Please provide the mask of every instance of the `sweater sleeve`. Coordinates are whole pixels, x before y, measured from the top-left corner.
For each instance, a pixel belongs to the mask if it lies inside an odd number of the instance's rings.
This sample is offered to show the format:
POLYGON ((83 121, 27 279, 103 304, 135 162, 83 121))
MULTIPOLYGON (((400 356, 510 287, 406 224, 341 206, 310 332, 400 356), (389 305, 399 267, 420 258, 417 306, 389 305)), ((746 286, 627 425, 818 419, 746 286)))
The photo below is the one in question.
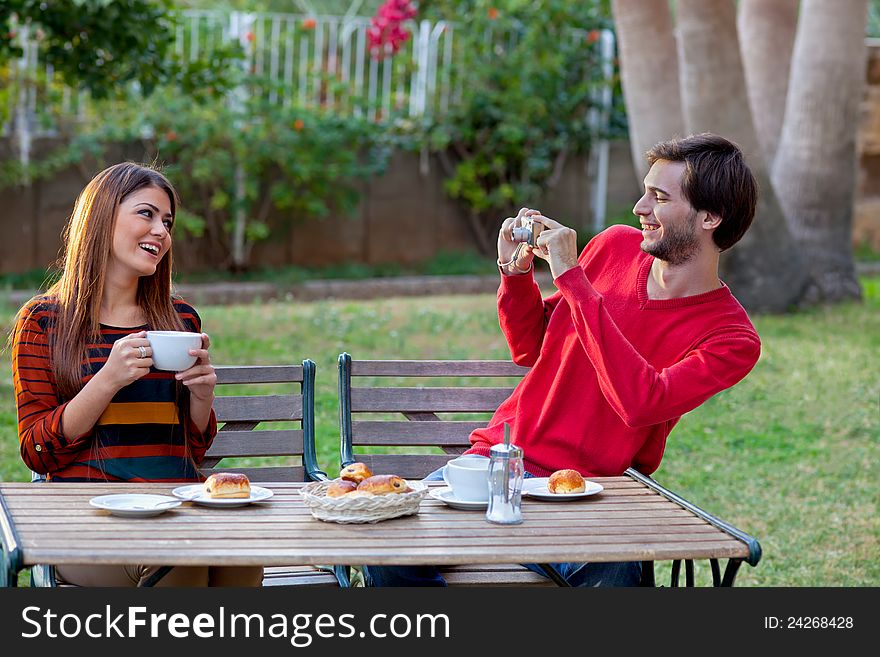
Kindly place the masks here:
POLYGON ((13 381, 17 404, 19 437, 21 458, 32 471, 42 474, 49 474, 63 468, 75 460, 82 451, 90 445, 92 438, 91 432, 72 440, 64 436, 62 420, 66 404, 59 399, 51 366, 47 331, 37 318, 38 312, 31 306, 23 310, 18 319, 13 339, 12 358, 13 381))
POLYGON ((736 384, 753 368, 760 354, 760 342, 756 333, 746 328, 726 327, 710 335, 675 364, 659 371, 646 361, 621 332, 603 305, 603 297, 595 290, 581 267, 575 267, 562 274, 555 281, 570 306, 575 329, 579 339, 597 373, 600 388, 606 400, 628 427, 648 426, 674 419, 692 410, 715 394, 736 384))
POLYGON ((550 316, 562 297, 558 292, 546 299, 542 299, 540 289, 531 274, 510 276, 502 275, 502 280, 498 291, 497 302, 500 327, 509 347, 513 362, 519 365, 530 366, 536 362, 540 353, 546 327, 550 316))
POLYGON ((186 434, 191 455, 196 464, 201 464, 207 451, 211 445, 217 433, 217 422, 215 412, 212 408, 210 415, 208 424, 204 432, 200 431, 192 421, 191 419, 187 418, 187 429, 186 434))

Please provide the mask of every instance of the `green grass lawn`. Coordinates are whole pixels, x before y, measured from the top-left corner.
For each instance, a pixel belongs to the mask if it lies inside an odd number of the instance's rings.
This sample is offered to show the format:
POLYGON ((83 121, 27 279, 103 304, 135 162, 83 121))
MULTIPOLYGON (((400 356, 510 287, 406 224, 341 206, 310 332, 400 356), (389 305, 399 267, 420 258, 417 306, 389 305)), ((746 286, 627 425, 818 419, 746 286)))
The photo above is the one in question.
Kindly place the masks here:
MULTIPOLYGON (((880 347, 880 278, 864 279, 865 301, 782 316, 758 316, 754 319, 763 342, 762 357, 752 373, 733 389, 720 394, 682 419, 671 435, 662 466, 655 475, 658 481, 710 512, 759 538, 765 554, 757 568, 743 566, 737 581, 739 586, 877 586, 880 582, 880 550, 878 546, 878 401, 880 386, 875 368, 880 347)), ((218 364, 295 363, 308 356, 317 363, 317 431, 320 462, 330 474, 338 467, 336 357, 343 350, 358 358, 505 358, 509 355, 497 324, 493 295, 442 297, 200 308, 205 328, 212 335, 214 360, 218 364)), ((18 459, 14 404, 8 352, 0 355, 0 481, 27 481, 29 474, 18 459)), ((697 584, 709 582, 708 566, 697 566, 697 584)), ((0 314, 0 325, 7 325, 12 313, 8 308, 0 314)), ((658 568, 658 583, 666 584, 666 566, 658 568)))

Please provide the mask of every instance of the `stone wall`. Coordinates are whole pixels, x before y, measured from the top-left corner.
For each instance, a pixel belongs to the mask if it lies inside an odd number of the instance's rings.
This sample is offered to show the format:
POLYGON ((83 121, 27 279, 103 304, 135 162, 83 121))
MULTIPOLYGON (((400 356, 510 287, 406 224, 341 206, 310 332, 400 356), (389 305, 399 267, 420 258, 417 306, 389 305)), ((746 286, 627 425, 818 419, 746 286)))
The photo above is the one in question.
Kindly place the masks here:
MULTIPOLYGON (((363 184, 360 204, 350 216, 330 216, 319 219, 300 218, 277 213, 270 218, 272 238, 255 246, 250 261, 256 266, 318 266, 349 262, 376 264, 395 262, 406 264, 426 260, 442 251, 472 250, 474 242, 465 214, 459 205, 445 195, 439 163, 432 162, 426 175, 420 171, 418 154, 399 152, 394 155, 385 174, 363 184)), ((0 190, 0 228, 4 233, 0 245, 0 273, 19 272, 45 267, 58 258, 61 232, 77 195, 94 172, 86 165, 73 167, 27 187, 0 190)), ((572 158, 565 166, 560 180, 538 207, 549 215, 576 227, 590 226, 590 179, 585 158, 572 158)), ((612 146, 608 215, 630 209, 638 191, 626 142, 612 146)), ((175 242, 175 264, 180 271, 195 271, 221 267, 204 241, 180 235, 175 242)), ((0 139, 0 159, 12 154, 10 141, 0 139)), ((54 144, 46 139, 35 144, 36 153, 48 151, 54 144)), ((119 149, 117 161, 140 157, 119 149)))

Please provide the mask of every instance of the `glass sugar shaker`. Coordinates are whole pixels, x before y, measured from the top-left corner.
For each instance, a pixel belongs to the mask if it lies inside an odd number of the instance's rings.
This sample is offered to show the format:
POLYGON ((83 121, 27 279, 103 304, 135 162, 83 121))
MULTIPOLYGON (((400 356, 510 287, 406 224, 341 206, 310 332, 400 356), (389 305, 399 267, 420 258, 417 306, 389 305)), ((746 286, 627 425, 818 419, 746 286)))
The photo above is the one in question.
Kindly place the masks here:
POLYGON ((522 522, 521 497, 524 471, 523 458, 523 450, 510 442, 509 426, 505 424, 505 442, 493 446, 490 450, 490 461, 488 475, 490 494, 486 515, 487 521, 499 524, 518 524, 522 522))

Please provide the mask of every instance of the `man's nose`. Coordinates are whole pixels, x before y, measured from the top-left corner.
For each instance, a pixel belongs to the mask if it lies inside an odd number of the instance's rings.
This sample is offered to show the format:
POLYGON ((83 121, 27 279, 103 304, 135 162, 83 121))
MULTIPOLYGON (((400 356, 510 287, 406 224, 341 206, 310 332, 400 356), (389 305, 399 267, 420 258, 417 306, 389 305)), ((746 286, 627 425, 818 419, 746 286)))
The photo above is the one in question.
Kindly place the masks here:
POLYGON ((651 213, 651 209, 647 201, 647 195, 643 195, 636 203, 633 208, 633 213, 637 216, 645 216, 651 213))

